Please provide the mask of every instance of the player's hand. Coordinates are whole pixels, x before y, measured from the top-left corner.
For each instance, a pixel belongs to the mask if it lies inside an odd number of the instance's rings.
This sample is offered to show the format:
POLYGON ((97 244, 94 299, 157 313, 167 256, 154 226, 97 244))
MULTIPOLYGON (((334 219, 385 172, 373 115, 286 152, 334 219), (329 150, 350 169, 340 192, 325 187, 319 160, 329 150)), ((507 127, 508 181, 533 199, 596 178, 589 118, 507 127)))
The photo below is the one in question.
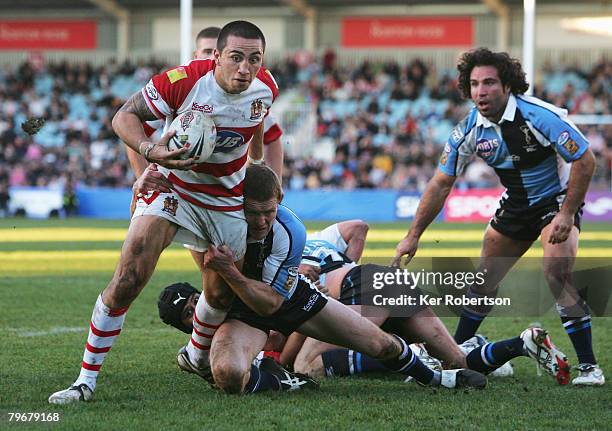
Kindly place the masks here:
POLYGON ((154 163, 148 166, 139 178, 135 182, 132 189, 135 195, 141 194, 142 195, 146 194, 152 191, 158 191, 164 193, 168 193, 171 191, 172 185, 162 173, 158 171, 158 166, 154 163))
POLYGON ((391 266, 398 267, 402 266, 402 256, 407 256, 403 265, 407 265, 412 259, 416 253, 418 248, 418 244, 419 240, 410 236, 407 236, 399 242, 396 248, 396 254, 394 258, 391 263, 391 266))
POLYGON ((228 246, 224 245, 217 247, 210 245, 204 256, 204 268, 211 269, 221 274, 230 270, 234 267, 235 269, 233 252, 231 250, 228 246))
POLYGON ((573 225, 574 220, 574 216, 570 214, 559 212, 552 220, 550 224, 550 234, 548 242, 552 244, 558 244, 563 242, 567 240, 571 232, 573 225))
POLYGON ((314 283, 318 282, 319 281, 320 273, 320 267, 306 264, 301 264, 298 268, 298 272, 302 274, 312 281, 314 283))
POLYGON ((183 148, 176 150, 169 150, 168 145, 169 140, 177 131, 171 131, 165 133, 158 142, 154 143, 152 148, 149 150, 146 158, 149 162, 158 164, 169 169, 187 170, 191 169, 196 165, 194 162, 194 158, 184 159, 180 159, 181 155, 185 153, 189 150, 189 142, 183 148))

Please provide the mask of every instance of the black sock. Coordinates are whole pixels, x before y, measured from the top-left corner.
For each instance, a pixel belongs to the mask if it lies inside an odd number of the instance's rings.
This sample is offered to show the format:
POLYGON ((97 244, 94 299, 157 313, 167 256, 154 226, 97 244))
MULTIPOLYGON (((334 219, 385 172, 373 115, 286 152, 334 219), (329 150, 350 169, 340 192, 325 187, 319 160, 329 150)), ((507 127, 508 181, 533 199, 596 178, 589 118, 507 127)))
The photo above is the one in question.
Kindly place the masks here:
POLYGON ((269 390, 275 391, 279 391, 281 387, 279 380, 273 375, 265 371, 254 365, 251 365, 251 371, 250 378, 245 388, 245 393, 250 393, 261 392, 269 390))
POLYGON ((484 373, 488 373, 493 371, 515 357, 524 356, 523 349, 523 341, 519 336, 511 339, 496 342, 492 343, 488 343, 473 350, 467 355, 466 360, 468 368, 484 373))
POLYGON ((374 371, 379 371, 386 370, 386 367, 378 360, 349 349, 335 349, 321 354, 322 359, 325 372, 328 377, 335 376, 346 376, 374 371))
POLYGON ((402 374, 411 376, 420 383, 427 385, 438 382, 441 374, 432 370, 425 365, 420 360, 409 347, 407 343, 400 337, 394 334, 393 334, 400 342, 402 346, 402 351, 398 357, 380 362, 388 369, 402 374))
POLYGON ((472 313, 465 309, 464 309, 460 317, 454 336, 455 341, 457 344, 461 344, 475 335, 484 318, 483 316, 479 316, 472 313))
POLYGON ((597 364, 592 345, 591 320, 590 314, 579 318, 567 317, 561 317, 561 320, 566 331, 574 347, 580 364, 588 363, 589 364, 597 364))

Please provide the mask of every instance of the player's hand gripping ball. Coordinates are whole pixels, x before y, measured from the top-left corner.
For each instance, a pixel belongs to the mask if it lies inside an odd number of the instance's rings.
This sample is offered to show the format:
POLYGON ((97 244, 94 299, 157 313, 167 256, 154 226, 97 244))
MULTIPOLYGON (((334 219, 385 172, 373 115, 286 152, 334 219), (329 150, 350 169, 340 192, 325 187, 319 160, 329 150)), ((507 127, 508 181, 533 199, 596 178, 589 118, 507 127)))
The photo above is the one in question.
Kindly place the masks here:
POLYGON ((175 150, 180 149, 189 143, 189 151, 182 154, 182 159, 188 159, 193 157, 195 163, 201 163, 206 161, 212 154, 215 148, 216 136, 216 127, 211 117, 204 114, 198 111, 189 110, 176 117, 170 126, 169 131, 176 131, 175 135, 171 137, 168 143, 168 150, 175 150))

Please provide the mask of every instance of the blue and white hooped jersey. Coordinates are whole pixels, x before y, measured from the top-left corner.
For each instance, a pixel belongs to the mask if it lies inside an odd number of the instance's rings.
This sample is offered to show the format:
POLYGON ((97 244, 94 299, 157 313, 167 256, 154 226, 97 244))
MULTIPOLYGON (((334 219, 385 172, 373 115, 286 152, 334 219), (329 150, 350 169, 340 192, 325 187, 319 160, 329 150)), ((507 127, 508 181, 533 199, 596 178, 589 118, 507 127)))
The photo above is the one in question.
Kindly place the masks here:
POLYGON ((492 123, 481 115, 475 106, 470 112, 453 130, 438 164, 439 170, 447 175, 456 176, 462 172, 465 166, 475 154, 482 158, 488 165, 494 168, 506 190, 504 197, 517 206, 531 206, 546 198, 554 196, 566 189, 569 179, 570 163, 580 158, 588 148, 588 142, 583 135, 567 117, 567 111, 536 98, 522 95, 516 97, 511 94, 499 125, 492 123))
POLYGON ((302 262, 304 264, 310 264, 314 263, 319 266, 322 274, 332 271, 347 264, 356 265, 353 261, 344 254, 348 246, 342 237, 339 231, 338 224, 334 224, 319 232, 313 233, 307 236, 306 244, 304 248, 302 262))
POLYGON ((302 222, 293 212, 283 205, 279 205, 276 217, 271 230, 263 241, 248 241, 242 273, 247 277, 261 281, 269 285, 287 300, 293 295, 298 283, 298 269, 306 239, 306 230, 302 222))

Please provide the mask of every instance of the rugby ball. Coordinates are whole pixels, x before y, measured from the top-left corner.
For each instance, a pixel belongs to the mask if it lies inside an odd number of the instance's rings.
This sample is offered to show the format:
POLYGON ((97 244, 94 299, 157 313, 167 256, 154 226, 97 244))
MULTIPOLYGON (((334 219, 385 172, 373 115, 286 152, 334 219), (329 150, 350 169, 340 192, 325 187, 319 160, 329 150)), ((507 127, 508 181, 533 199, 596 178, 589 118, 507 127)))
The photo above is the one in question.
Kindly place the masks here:
POLYGON ((211 117, 198 111, 189 110, 182 113, 175 118, 169 127, 169 131, 176 131, 175 135, 171 137, 168 143, 169 150, 175 150, 183 148, 188 142, 190 145, 189 150, 180 157, 183 159, 195 158, 195 163, 201 163, 206 161, 212 154, 215 148, 216 136, 216 127, 211 117))

